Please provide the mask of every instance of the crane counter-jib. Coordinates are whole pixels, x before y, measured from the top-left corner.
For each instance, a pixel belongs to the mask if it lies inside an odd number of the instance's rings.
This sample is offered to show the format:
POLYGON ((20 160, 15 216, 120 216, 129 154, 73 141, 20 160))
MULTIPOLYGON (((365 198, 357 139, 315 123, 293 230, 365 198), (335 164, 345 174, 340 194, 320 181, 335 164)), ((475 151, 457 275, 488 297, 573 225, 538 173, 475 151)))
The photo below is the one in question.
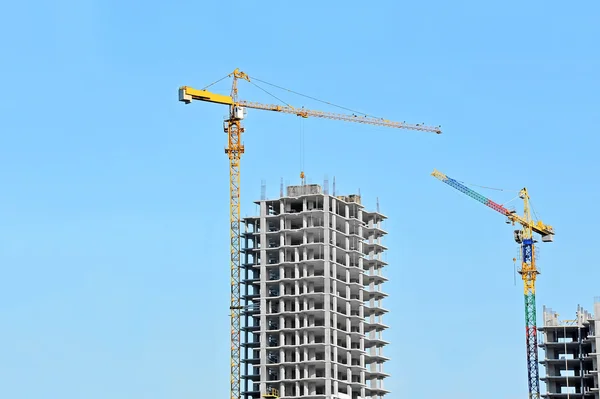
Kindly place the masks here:
POLYGON ((508 218, 513 222, 519 223, 524 227, 531 228, 531 230, 541 236, 544 242, 552 242, 554 234, 555 234, 554 230, 551 226, 545 225, 540 221, 536 222, 528 222, 521 217, 514 215, 508 215, 508 218))
POLYGON ((195 89, 187 86, 183 86, 179 88, 179 101, 185 102, 187 104, 194 100, 198 100, 202 101, 228 105, 233 105, 234 102, 232 97, 230 96, 214 93, 204 90, 195 89))

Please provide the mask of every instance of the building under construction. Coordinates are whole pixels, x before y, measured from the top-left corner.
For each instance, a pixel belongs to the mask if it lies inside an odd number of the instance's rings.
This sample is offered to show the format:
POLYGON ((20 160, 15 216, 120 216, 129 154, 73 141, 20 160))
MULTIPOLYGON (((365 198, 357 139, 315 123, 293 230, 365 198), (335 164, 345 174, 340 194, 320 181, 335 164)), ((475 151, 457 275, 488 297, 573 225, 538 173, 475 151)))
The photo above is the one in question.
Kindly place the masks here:
POLYGON ((360 195, 337 196, 329 194, 318 185, 287 186, 287 193, 276 199, 262 199, 258 202, 260 215, 244 218, 243 249, 242 378, 242 398, 258 398, 265 392, 276 390, 281 398, 299 398, 380 399, 388 392, 382 383, 387 376, 383 366, 388 359, 382 352, 387 343, 382 336, 387 327, 381 318, 387 311, 381 303, 386 296, 381 287, 387 281, 382 272, 386 264, 381 257, 386 249, 380 239, 386 234, 381 224, 386 217, 377 211, 367 211, 361 203, 360 195))
POLYGON ((540 379, 546 383, 546 393, 541 396, 548 398, 572 398, 599 399, 599 395, 600 335, 600 297, 595 302, 593 315, 579 306, 574 319, 570 320, 559 320, 558 314, 551 309, 544 307, 543 312, 543 326, 537 329, 542 333, 540 347, 544 349, 545 357, 539 362, 545 367, 546 376, 540 379))

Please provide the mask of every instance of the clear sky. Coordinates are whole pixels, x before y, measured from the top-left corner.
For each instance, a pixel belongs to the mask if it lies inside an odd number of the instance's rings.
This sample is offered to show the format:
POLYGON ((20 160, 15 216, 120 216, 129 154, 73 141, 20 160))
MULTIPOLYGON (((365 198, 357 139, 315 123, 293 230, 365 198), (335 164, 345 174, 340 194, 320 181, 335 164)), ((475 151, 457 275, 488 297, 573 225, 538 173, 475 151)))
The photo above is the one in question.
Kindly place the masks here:
MULTIPOLYGON (((14 399, 159 399, 226 398, 229 390, 228 247, 228 171, 222 122, 226 107, 201 102, 186 106, 176 100, 179 85, 203 87, 239 67, 252 76, 326 101, 389 119, 443 126, 441 135, 309 119, 252 110, 247 115, 242 175, 243 215, 253 214, 265 179, 268 197, 278 195, 280 178, 296 185, 301 164, 300 136, 304 130, 304 163, 309 182, 321 183, 326 175, 336 179, 338 193, 361 192, 367 207, 374 207, 378 197, 387 221, 389 316, 390 398, 517 399, 527 395, 522 287, 518 279, 515 286, 512 259, 518 251, 503 217, 428 175, 435 168, 468 183, 513 190, 528 186, 537 215, 556 228, 555 243, 540 245, 538 305, 547 304, 569 319, 579 303, 591 310, 594 296, 600 295, 598 256, 598 136, 600 76, 598 1, 503 1, 338 2, 226 1, 69 1, 8 2, 0 15, 0 188, 0 397, 14 399)), ((271 92, 291 104, 332 111, 338 109, 275 89, 271 92)), ((242 81, 240 98, 270 103, 277 100, 242 81)), ((513 199, 515 192, 476 189, 500 203, 513 199)), ((228 84, 223 81, 213 89, 227 94, 228 84)))

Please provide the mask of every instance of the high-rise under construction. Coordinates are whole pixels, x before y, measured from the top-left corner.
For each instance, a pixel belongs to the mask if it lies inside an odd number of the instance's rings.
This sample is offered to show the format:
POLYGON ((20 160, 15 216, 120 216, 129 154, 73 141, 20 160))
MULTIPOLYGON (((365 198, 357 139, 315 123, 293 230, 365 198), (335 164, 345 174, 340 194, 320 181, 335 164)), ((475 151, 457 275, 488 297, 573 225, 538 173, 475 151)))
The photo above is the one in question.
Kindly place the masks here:
POLYGON ((545 366, 546 375, 540 379, 546 383, 546 393, 542 396, 546 398, 571 398, 596 399, 600 398, 599 382, 600 338, 600 298, 596 299, 594 307, 594 315, 588 312, 579 305, 573 319, 565 320, 560 320, 558 314, 551 309, 544 307, 543 312, 543 326, 538 329, 542 334, 540 345, 545 350, 545 355, 540 363, 545 366))
POLYGON ((275 199, 262 199, 258 202, 260 215, 244 218, 245 230, 242 236, 243 248, 243 292, 242 389, 244 399, 256 398, 275 388, 281 398, 348 399, 379 399, 388 393, 383 384, 385 377, 384 364, 388 359, 382 352, 387 343, 382 334, 387 328, 382 319, 386 311, 381 301, 387 296, 382 288, 386 280, 383 270, 386 265, 382 257, 386 248, 380 240, 386 233, 382 228, 382 222, 386 217, 377 210, 368 212, 362 204, 360 195, 330 195, 318 185, 287 186, 287 193, 275 199))

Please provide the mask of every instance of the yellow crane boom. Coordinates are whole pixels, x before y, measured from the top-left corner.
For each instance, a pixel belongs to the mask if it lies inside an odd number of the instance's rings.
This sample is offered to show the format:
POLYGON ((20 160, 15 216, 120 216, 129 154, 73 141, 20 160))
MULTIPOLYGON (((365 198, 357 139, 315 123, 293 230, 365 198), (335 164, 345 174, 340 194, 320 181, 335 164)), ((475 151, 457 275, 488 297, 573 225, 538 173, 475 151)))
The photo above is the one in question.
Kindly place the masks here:
MULTIPOLYGON (((296 115, 303 118, 314 117, 411 130, 430 132, 440 134, 442 128, 417 124, 408 124, 404 122, 396 122, 380 118, 332 113, 288 106, 272 105, 238 100, 238 93, 237 82, 239 78, 250 82, 250 78, 247 74, 237 69, 227 76, 233 78, 231 93, 229 96, 183 86, 179 88, 179 101, 189 104, 194 100, 229 105, 229 117, 224 128, 228 136, 228 145, 225 150, 230 162, 230 246, 231 298, 230 302, 231 318, 231 332, 230 336, 231 352, 231 368, 230 373, 231 391, 231 399, 240 399, 240 320, 242 308, 240 301, 240 185, 240 159, 245 150, 241 140, 241 135, 244 131, 241 121, 244 117, 244 108, 259 109, 296 115)), ((268 386, 264 397, 278 398, 278 390, 268 386)))

